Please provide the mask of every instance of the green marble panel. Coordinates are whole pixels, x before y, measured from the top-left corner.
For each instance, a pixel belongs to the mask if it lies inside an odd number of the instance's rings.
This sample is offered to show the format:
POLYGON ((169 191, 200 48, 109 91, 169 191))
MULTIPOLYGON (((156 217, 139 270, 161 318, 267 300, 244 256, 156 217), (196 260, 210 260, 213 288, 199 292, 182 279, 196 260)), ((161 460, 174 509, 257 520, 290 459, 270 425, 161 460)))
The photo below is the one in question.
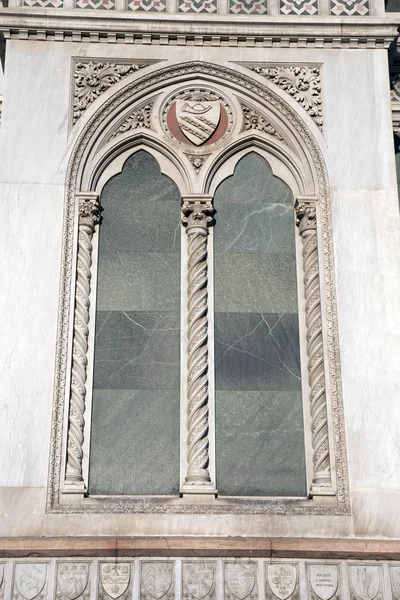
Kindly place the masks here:
POLYGON ((176 253, 168 252, 110 252, 102 253, 101 260, 101 275, 98 281, 98 292, 97 309, 103 311, 111 310, 130 311, 175 311, 180 301, 180 266, 176 253))
POLYGON ((90 493, 95 494, 177 494, 179 485, 179 405, 180 371, 179 350, 180 328, 180 197, 176 185, 160 172, 157 162, 146 152, 140 151, 127 160, 122 171, 106 184, 101 195, 102 215, 99 244, 94 373, 90 465, 90 493))
POLYGON ((179 490, 179 421, 177 417, 179 409, 179 397, 174 391, 168 392, 163 389, 159 390, 111 389, 101 390, 95 389, 93 399, 96 409, 93 413, 92 424, 92 437, 90 461, 89 493, 106 495, 143 494, 177 494, 179 490))
POLYGON ((223 495, 262 495, 305 496, 305 466, 301 387, 294 215, 292 194, 285 183, 274 176, 268 163, 256 153, 249 153, 238 162, 233 176, 221 183, 215 194, 216 220, 214 231, 215 331, 216 411, 216 453, 218 490, 223 495))
POLYGON ((277 391, 241 392, 216 390, 216 429, 218 433, 216 440, 216 465, 217 487, 221 495, 290 496, 306 496, 305 459, 301 393, 297 392, 277 391))

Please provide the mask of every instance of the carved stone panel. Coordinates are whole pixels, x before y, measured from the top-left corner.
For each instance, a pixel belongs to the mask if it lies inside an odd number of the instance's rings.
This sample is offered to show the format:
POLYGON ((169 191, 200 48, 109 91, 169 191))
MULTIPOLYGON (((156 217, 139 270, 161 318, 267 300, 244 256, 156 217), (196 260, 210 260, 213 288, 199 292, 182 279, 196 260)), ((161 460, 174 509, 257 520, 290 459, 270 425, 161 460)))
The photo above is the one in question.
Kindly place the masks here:
POLYGON ((291 563, 266 564, 266 594, 267 600, 276 600, 277 597, 280 600, 299 600, 298 566, 297 564, 291 563))
POLYGON ((210 600, 215 600, 215 585, 216 565, 215 561, 206 561, 202 562, 183 562, 182 582, 183 596, 184 600, 201 600, 205 599, 210 600))
POLYGON ((126 600, 131 597, 131 563, 114 563, 109 562, 105 563, 101 563, 99 567, 98 600, 115 600, 119 598, 122 600, 126 600))
POLYGON ((60 562, 57 566, 57 573, 56 596, 57 600, 75 600, 79 598, 83 600, 87 600, 90 595, 89 572, 90 568, 90 564, 86 562, 81 563, 77 562, 60 562))
POLYGON ((47 563, 17 563, 15 566, 13 592, 13 600, 33 600, 36 598, 39 600, 44 600, 47 595, 47 563))
POLYGON ((4 563, 0 563, 0 600, 1 600, 4 598, 5 583, 5 574, 6 564, 4 563))
POLYGON ((312 600, 337 600, 341 598, 340 583, 340 572, 339 565, 335 564, 312 564, 308 566, 308 578, 309 598, 312 600))
POLYGON ((174 582, 174 562, 165 561, 161 562, 150 561, 141 563, 141 572, 140 595, 141 600, 161 600, 162 598, 165 600, 173 600, 175 587, 174 582))
POLYGON ((375 565, 351 565, 349 569, 350 595, 352 600, 383 600, 383 594, 382 571, 381 566, 375 565))
POLYGON ((245 600, 247 597, 250 600, 255 600, 258 598, 257 581, 257 565, 254 563, 241 563, 232 562, 224 564, 224 600, 245 600))
POLYGON ((395 565, 397 566, 391 566, 389 567, 390 575, 390 581, 393 599, 394 600, 400 600, 400 565, 395 565))

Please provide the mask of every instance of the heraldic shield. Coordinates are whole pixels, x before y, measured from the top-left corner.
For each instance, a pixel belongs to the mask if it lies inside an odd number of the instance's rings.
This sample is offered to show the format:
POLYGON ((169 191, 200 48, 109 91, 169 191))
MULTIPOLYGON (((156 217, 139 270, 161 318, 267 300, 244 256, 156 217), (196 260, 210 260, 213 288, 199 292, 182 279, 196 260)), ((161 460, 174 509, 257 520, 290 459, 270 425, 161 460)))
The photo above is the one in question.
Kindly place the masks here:
POLYGON ((111 563, 101 563, 100 576, 102 585, 107 594, 112 598, 115 599, 121 596, 128 588, 130 581, 130 563, 121 563, 117 564, 111 563))
POLYGON ((390 567, 391 578, 392 582, 392 586, 397 594, 400 598, 400 567, 390 567))
POLYGON ((378 594, 380 587, 380 566, 374 566, 370 565, 361 567, 355 566, 350 567, 350 578, 353 589, 362 600, 373 600, 378 594))
POLYGON ((15 580, 19 593, 27 600, 32 600, 41 593, 45 585, 47 570, 47 564, 24 564, 22 563, 15 566, 15 580))
POLYGON ((220 120, 221 109, 219 101, 208 101, 200 100, 178 100, 176 103, 176 116, 178 124, 183 134, 194 144, 199 146, 207 141, 213 134, 216 130, 220 120))
POLYGON ((197 600, 204 598, 211 592, 214 586, 214 564, 205 562, 203 563, 195 563, 191 564, 185 563, 183 567, 184 584, 189 594, 197 600))
POLYGON ((71 600, 75 600, 77 598, 83 593, 87 586, 89 577, 89 563, 79 563, 69 562, 67 563, 59 563, 58 568, 58 575, 57 580, 59 588, 64 595, 71 600))
POLYGON ((323 600, 330 600, 336 593, 339 581, 338 566, 334 564, 326 564, 322 565, 309 565, 309 579, 311 587, 317 596, 323 600))
POLYGON ((0 590, 1 588, 3 583, 4 575, 4 564, 0 564, 0 590))
POLYGON ((255 568, 254 564, 227 563, 225 566, 225 583, 228 587, 230 592, 239 600, 243 600, 250 595, 255 585, 256 579, 255 568))
POLYGON ((296 587, 297 575, 296 568, 294 565, 286 564, 267 565, 267 575, 268 583, 273 594, 279 598, 279 600, 287 600, 293 593, 296 587))
POLYGON ((142 587, 150 596, 156 600, 160 600, 168 592, 171 587, 173 578, 173 564, 166 562, 148 562, 146 563, 142 563, 141 572, 141 581, 142 587))

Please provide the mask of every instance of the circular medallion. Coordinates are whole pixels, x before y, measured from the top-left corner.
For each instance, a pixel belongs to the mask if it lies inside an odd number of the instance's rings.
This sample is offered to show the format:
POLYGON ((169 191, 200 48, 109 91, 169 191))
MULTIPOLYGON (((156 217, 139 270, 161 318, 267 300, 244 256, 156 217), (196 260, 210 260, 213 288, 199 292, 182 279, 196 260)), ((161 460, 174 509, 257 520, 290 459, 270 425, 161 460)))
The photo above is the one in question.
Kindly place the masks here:
POLYGON ((227 101, 214 91, 196 88, 183 91, 176 94, 168 100, 162 112, 163 116, 163 125, 168 134, 177 142, 193 150, 197 148, 202 154, 201 149, 208 153, 212 152, 212 146, 225 138, 229 133, 232 127, 232 110, 227 101))

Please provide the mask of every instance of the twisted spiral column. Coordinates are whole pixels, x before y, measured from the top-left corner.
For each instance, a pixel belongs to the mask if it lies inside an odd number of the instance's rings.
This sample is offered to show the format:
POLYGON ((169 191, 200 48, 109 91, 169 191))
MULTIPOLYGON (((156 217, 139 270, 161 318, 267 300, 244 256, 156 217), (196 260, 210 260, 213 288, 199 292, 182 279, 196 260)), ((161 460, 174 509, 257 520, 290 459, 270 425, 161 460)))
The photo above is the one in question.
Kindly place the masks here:
POLYGON ((69 411, 67 450, 67 459, 65 481, 66 486, 73 486, 73 491, 80 489, 85 490, 82 469, 84 430, 84 419, 86 388, 88 339, 89 331, 88 327, 89 317, 92 250, 92 239, 96 224, 99 223, 100 207, 95 195, 86 195, 79 198, 78 252, 77 257, 77 270, 75 300, 72 361, 71 389, 69 411))
POLYGON ((310 201, 306 203, 297 203, 296 208, 297 223, 303 244, 303 259, 305 294, 307 347, 310 396, 310 404, 313 458, 313 474, 311 495, 328 494, 332 485, 329 448, 324 360, 319 270, 318 261, 317 228, 316 209, 315 202, 310 201))
POLYGON ((208 254, 207 250, 208 240, 208 228, 212 222, 212 205, 210 200, 200 201, 185 201, 183 208, 183 222, 186 227, 188 239, 188 264, 187 277, 188 287, 187 324, 188 357, 187 362, 188 377, 187 389, 187 472, 183 488, 185 493, 200 493, 215 492, 209 473, 209 414, 208 365, 208 318, 207 314, 208 306, 208 254))

